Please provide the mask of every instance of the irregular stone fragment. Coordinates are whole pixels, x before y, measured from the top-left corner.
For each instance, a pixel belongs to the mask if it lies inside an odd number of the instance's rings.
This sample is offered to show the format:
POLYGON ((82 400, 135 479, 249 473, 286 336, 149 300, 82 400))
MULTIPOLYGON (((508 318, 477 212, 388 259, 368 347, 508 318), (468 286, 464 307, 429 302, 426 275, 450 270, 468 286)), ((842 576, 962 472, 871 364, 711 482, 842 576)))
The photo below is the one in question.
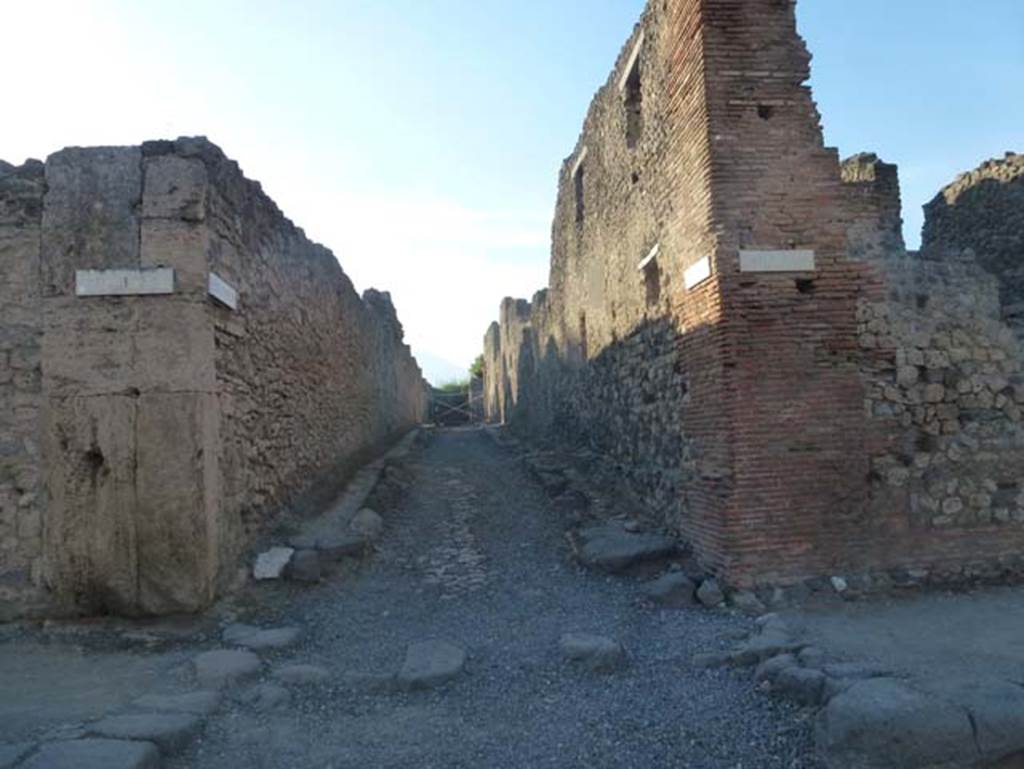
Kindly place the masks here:
POLYGON ((380 515, 370 508, 362 508, 353 517, 349 525, 351 530, 355 533, 369 540, 375 540, 379 538, 383 532, 384 526, 384 522, 380 515))
POLYGON ((191 714, 169 713, 109 716, 89 726, 89 735, 113 739, 146 741, 157 745, 161 752, 168 755, 176 753, 186 747, 191 739, 198 731, 202 722, 198 716, 191 714))
POLYGON ((772 683, 773 689, 782 693, 803 705, 817 705, 822 701, 824 690, 825 676, 821 671, 795 666, 788 666, 779 670, 772 683))
POLYGON ((209 715, 216 711, 220 703, 221 697, 220 693, 215 691, 199 691, 176 695, 145 695, 132 702, 134 708, 153 712, 184 713, 199 715, 209 715))
POLYGON ((625 531, 620 523, 611 522, 606 524, 584 528, 579 533, 580 542, 579 555, 581 562, 588 566, 612 573, 621 572, 634 565, 669 557, 676 551, 676 544, 674 540, 662 535, 647 533, 634 533, 625 531))
POLYGON ((262 667, 259 658, 250 651, 236 650, 215 650, 202 653, 195 658, 193 662, 197 679, 202 685, 217 687, 234 684, 257 675, 262 667))
POLYGON ((695 605, 696 601, 695 593, 697 585, 684 574, 677 572, 672 572, 662 576, 645 586, 644 591, 645 597, 653 603, 657 605, 669 608, 676 608, 695 605))
POLYGON ((241 623, 234 623, 225 628, 222 634, 222 638, 225 643, 237 644, 242 640, 259 632, 261 628, 254 626, 241 623))
POLYGON ((747 614, 754 615, 762 614, 766 608, 763 603, 759 600, 755 594, 749 591, 738 591, 733 593, 730 599, 733 607, 747 614))
POLYGON ((623 646, 615 640, 602 636, 584 633, 569 633, 562 636, 560 643, 563 653, 567 659, 581 664, 589 670, 597 672, 610 672, 624 667, 627 661, 627 657, 623 646))
POLYGON ((723 592, 714 578, 708 578, 701 583, 696 594, 697 598, 701 604, 708 608, 714 608, 720 605, 724 602, 725 597, 723 592))
POLYGON ((252 650, 282 649, 294 645, 301 635, 301 629, 296 627, 285 627, 260 630, 255 633, 239 639, 236 643, 252 650))
POLYGON ((786 653, 797 653, 807 644, 795 640, 786 633, 773 629, 769 629, 738 647, 731 654, 732 663, 739 666, 745 666, 754 665, 771 657, 786 653))
POLYGON ((991 762, 1024 753, 1024 686, 1000 680, 985 680, 958 686, 946 692, 949 699, 963 706, 972 717, 978 747, 985 761, 991 762))
POLYGON ((83 739, 67 741, 53 742, 42 746, 38 752, 22 765, 22 769, 159 769, 160 765, 159 751, 155 745, 149 742, 103 739, 83 739))
POLYGON ((35 748, 35 743, 23 742, 22 743, 6 744, 0 744, 0 769, 11 769, 35 748))
POLYGON ((326 682, 331 678, 328 670, 320 666, 308 664, 294 664, 281 667, 273 671, 273 677, 283 683, 300 685, 311 684, 321 684, 326 682))
POLYGON ((289 547, 275 547, 258 555, 253 571, 254 579, 259 580, 273 580, 281 578, 295 551, 289 547))
POLYGON ((879 678, 857 682, 844 692, 834 697, 818 716, 815 738, 818 752, 828 769, 922 769, 934 767, 975 766, 978 757, 971 726, 966 709, 934 696, 926 696, 893 679, 879 678))
POLYGON ((288 578, 293 581, 309 583, 317 583, 321 577, 320 554, 314 549, 297 550, 293 557, 287 573, 288 578))
POLYGON ((773 682, 780 673, 785 669, 792 667, 799 667, 799 664, 795 656, 791 654, 782 654, 770 658, 761 663, 757 668, 755 672, 755 681, 766 681, 773 682))
POLYGON ((245 691, 239 695, 238 701, 261 712, 272 711, 286 706, 291 701, 291 693, 284 687, 274 684, 261 684, 245 691))
POLYGON ((424 689, 436 687, 456 677, 463 669, 466 656, 464 650, 445 641, 432 640, 411 644, 408 648, 405 661, 397 677, 398 684, 404 689, 424 689))
POLYGON ((692 659, 692 663, 695 668, 704 669, 720 668, 728 665, 730 660, 730 652, 709 652, 695 654, 692 659))

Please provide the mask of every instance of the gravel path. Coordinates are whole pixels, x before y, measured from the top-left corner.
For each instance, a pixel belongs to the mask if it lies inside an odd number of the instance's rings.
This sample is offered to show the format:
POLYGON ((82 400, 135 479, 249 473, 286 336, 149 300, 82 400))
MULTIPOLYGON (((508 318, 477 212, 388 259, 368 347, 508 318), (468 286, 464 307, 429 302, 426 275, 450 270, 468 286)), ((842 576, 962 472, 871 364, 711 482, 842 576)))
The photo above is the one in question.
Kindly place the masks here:
POLYGON ((812 766, 809 728, 804 713, 756 691, 747 675, 721 670, 697 670, 689 663, 694 653, 718 649, 750 625, 747 620, 705 610, 660 611, 641 605, 637 582, 584 573, 568 562, 563 520, 513 457, 476 429, 438 432, 427 447, 411 454, 406 465, 414 481, 399 509, 381 511, 388 525, 380 550, 357 575, 278 595, 247 621, 302 626, 304 641, 270 660, 318 664, 331 671, 330 683, 294 689, 290 706, 262 714, 242 705, 228 705, 187 753, 164 764, 175 768, 384 767, 547 767, 793 769, 812 766), (439 689, 413 693, 362 693, 340 683, 346 673, 393 673, 401 666, 408 643, 432 639, 447 640, 465 649, 469 657, 463 674, 439 689), (558 638, 573 631, 598 633, 622 641, 631 657, 629 667, 612 674, 586 673, 562 659, 558 638))

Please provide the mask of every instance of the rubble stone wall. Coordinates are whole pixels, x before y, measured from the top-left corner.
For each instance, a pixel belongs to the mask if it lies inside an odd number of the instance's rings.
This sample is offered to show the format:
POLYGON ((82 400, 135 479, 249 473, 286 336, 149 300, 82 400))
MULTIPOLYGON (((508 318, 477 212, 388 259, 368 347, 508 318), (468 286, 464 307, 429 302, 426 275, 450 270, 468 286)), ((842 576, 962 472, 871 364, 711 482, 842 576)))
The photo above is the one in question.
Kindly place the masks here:
POLYGON ((2 293, 4 354, 19 388, 34 385, 14 397, 16 425, 4 428, 3 519, 0 585, 20 585, 1 594, 4 615, 69 612, 143 614, 195 611, 208 604, 235 576, 240 556, 259 533, 285 513, 317 503, 336 490, 355 463, 421 420, 426 389, 386 295, 370 291, 361 300, 328 250, 310 243, 220 151, 202 138, 123 148, 66 149, 23 169, 0 168, 0 245, 3 268, 15 279, 2 293), (172 268, 173 287, 151 295, 134 289, 122 295, 83 295, 76 287, 76 270, 129 270, 136 280, 172 268), (215 299, 209 284, 213 273, 238 292, 234 309, 215 299))
POLYGON ((561 169, 548 287, 528 302, 507 298, 486 340, 488 415, 539 442, 586 444, 618 464, 638 495, 690 544, 705 567, 737 585, 779 584, 823 575, 904 572, 967 575, 1024 551, 1014 473, 1021 463, 1015 383, 1021 357, 1006 317, 1006 291, 1018 269, 1013 246, 1022 229, 1016 156, 971 174, 998 217, 971 208, 976 193, 962 180, 930 207, 923 254, 907 254, 903 240, 897 169, 866 153, 840 164, 837 152, 823 145, 820 117, 808 87, 810 55, 796 31, 795 3, 784 0, 652 1, 587 115, 579 144, 561 169), (1000 254, 1001 264, 977 250, 986 245, 1000 254))

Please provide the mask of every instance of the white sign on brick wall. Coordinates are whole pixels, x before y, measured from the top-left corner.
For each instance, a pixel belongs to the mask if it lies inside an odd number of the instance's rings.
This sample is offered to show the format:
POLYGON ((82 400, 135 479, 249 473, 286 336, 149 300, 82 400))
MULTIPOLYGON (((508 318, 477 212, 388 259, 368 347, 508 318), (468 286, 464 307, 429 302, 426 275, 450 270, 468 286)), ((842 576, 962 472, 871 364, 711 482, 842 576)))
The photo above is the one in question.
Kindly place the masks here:
POLYGON ((711 275, 710 258, 705 256, 685 270, 684 275, 684 284, 687 290, 691 289, 708 279, 711 275))
POLYGON ((237 310, 238 306, 238 291, 215 273, 211 272, 209 275, 208 286, 208 292, 210 296, 220 303, 232 310, 237 310))
POLYGON ((811 250, 740 250, 740 272, 802 272, 815 270, 815 252, 811 250))
POLYGON ((118 296, 174 294, 174 270, 170 268, 144 268, 132 269, 75 270, 75 291, 77 296, 118 296))

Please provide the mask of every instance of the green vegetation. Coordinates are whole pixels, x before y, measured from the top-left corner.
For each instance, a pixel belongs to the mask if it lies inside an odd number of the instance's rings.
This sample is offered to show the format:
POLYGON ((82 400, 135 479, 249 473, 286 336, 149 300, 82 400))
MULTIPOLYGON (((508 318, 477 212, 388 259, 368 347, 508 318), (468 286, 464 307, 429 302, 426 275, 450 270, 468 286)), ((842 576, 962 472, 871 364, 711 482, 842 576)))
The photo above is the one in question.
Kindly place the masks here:
POLYGON ((469 369, 471 376, 475 378, 481 378, 484 374, 484 357, 481 353, 473 362, 469 369))
POLYGON ((445 393, 455 393, 462 392, 468 389, 470 384, 469 378, 462 380, 455 380, 443 383, 438 386, 437 389, 445 393))

